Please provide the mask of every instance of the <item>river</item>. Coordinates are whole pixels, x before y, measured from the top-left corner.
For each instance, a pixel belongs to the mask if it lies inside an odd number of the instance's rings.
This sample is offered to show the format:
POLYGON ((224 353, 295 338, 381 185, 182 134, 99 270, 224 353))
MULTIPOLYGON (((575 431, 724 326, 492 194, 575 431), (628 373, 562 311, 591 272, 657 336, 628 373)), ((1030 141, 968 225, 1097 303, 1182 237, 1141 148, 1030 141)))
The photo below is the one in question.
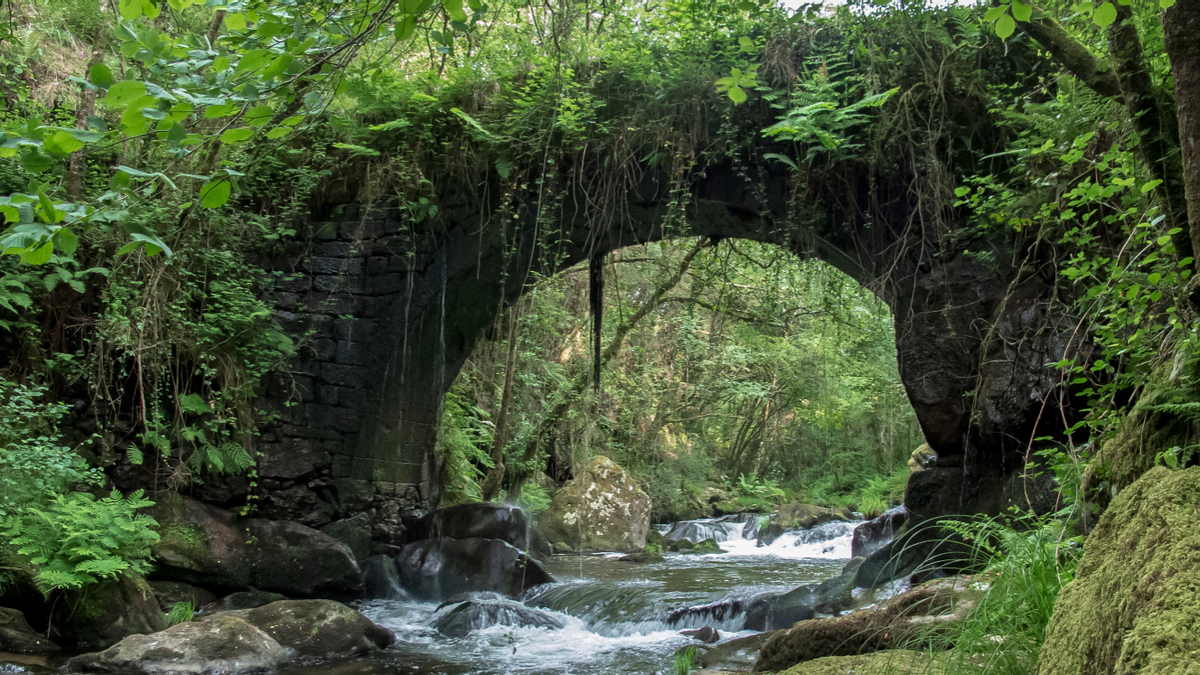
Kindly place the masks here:
POLYGON ((690 616, 670 625, 667 620, 673 610, 751 596, 767 591, 783 591, 836 576, 850 556, 852 531, 858 522, 825 523, 807 531, 785 533, 769 546, 757 547, 750 527, 743 538, 742 526, 699 520, 699 525, 715 527, 725 553, 703 555, 668 553, 662 563, 634 563, 619 561, 619 554, 557 555, 545 566, 559 581, 532 589, 523 599, 525 604, 553 611, 564 626, 557 629, 495 625, 474 631, 461 638, 448 638, 431 627, 439 612, 437 603, 394 600, 370 600, 357 605, 367 616, 394 631, 400 641, 388 650, 346 662, 288 665, 280 675, 367 675, 410 672, 416 675, 597 675, 669 673, 676 649, 697 642, 679 633, 680 629, 712 625, 720 631, 723 640, 752 633, 741 630, 742 614, 727 612, 720 618, 690 616))

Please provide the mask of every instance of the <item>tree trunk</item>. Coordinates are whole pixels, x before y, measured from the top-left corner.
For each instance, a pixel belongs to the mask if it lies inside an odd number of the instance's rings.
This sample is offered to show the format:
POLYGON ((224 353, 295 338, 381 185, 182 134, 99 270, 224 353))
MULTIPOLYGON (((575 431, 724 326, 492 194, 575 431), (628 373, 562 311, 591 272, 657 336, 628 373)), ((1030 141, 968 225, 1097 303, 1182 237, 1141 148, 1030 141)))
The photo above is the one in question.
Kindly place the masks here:
MULTIPOLYGON (((512 397, 516 359, 520 304, 519 303, 510 311, 507 336, 508 347, 505 365, 505 377, 502 393, 500 409, 497 418, 493 446, 491 454, 493 465, 489 470, 483 484, 481 497, 482 501, 493 501, 499 494, 505 473, 504 449, 508 441, 508 414, 512 397)), ((515 501, 519 496, 519 492, 515 495, 510 495, 510 501, 515 501)))
MULTIPOLYGON (((1163 182, 1154 190, 1164 203, 1167 229, 1181 229, 1171 237, 1179 259, 1193 257, 1192 239, 1188 231, 1188 219, 1184 193, 1184 181, 1182 167, 1175 154, 1173 111, 1163 109, 1146 65, 1141 42, 1134 25, 1131 7, 1117 3, 1117 18, 1108 28, 1109 48, 1114 60, 1121 91, 1132 123, 1141 141, 1140 149, 1151 176, 1163 182)), ((1197 0, 1181 0, 1177 4, 1196 4, 1197 0)), ((1188 39, 1198 40, 1193 32, 1188 39)))
MULTIPOLYGON (((82 200, 84 194, 83 185, 86 166, 84 159, 84 149, 80 149, 70 155, 66 175, 66 190, 69 197, 76 201, 82 200)), ((82 91, 80 104, 76 116, 75 125, 77 129, 84 130, 88 128, 87 118, 93 114, 97 91, 86 87, 82 91)), ((90 60, 87 66, 86 78, 94 66, 103 62, 104 54, 104 41, 100 36, 97 28, 98 35, 93 46, 90 60)))
MULTIPOLYGON (((1200 251, 1200 0, 1178 0, 1163 15, 1165 47, 1170 60, 1175 86, 1176 108, 1182 159, 1189 234, 1194 251, 1200 251)), ((1192 269, 1200 271, 1200 261, 1194 261, 1192 269)), ((1192 279, 1200 278, 1197 273, 1192 279)))

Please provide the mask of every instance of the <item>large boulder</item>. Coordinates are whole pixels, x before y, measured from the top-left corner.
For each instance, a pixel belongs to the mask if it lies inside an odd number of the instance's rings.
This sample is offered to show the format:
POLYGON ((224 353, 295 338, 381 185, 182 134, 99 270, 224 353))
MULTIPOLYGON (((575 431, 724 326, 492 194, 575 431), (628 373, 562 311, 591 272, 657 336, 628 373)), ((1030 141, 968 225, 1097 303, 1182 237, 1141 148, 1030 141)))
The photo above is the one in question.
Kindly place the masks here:
POLYGON ((364 586, 362 573, 350 548, 328 535, 295 522, 259 520, 248 521, 247 531, 253 544, 248 545, 250 560, 250 583, 258 589, 280 593, 290 597, 350 599, 361 597, 364 586))
POLYGON ((603 456, 598 456, 592 460, 585 470, 556 493, 549 508, 539 518, 539 528, 548 541, 566 543, 571 550, 613 551, 630 552, 644 549, 650 525, 651 500, 621 466, 603 456))
POLYGON ((325 533, 344 544, 351 550, 357 561, 361 563, 370 556, 372 525, 369 516, 363 512, 352 517, 339 520, 328 524, 320 528, 321 532, 325 533))
POLYGON ((401 584, 418 598, 437 600, 448 598, 462 593, 488 591, 516 597, 532 586, 554 582, 553 578, 536 560, 502 540, 478 538, 458 539, 438 538, 419 541, 405 546, 397 556, 401 584))
POLYGON ((430 512, 416 522, 410 530, 410 541, 437 538, 465 539, 472 538, 499 539, 506 542, 521 550, 531 549, 529 520, 522 510, 515 506, 486 502, 462 504, 430 512))
POLYGON ((849 521, 854 519, 853 513, 848 509, 842 508, 834 509, 808 504, 787 504, 780 507, 770 515, 768 522, 757 531, 757 546, 768 546, 786 531, 811 529, 818 525, 836 520, 849 521))
POLYGON ((1119 493, 1090 535, 1074 579, 1059 592, 1039 663, 1038 675, 1087 675, 1173 673, 1192 675, 1200 670, 1200 563, 1200 466, 1176 472, 1157 466, 1119 493))
POLYGON ((743 629, 763 631, 788 628, 797 622, 814 618, 817 613, 834 614, 849 607, 852 603, 853 575, 845 574, 819 583, 804 585, 784 593, 768 593, 759 596, 747 603, 743 629))
POLYGON ((363 564, 364 582, 364 597, 374 599, 403 599, 407 597, 400 581, 398 568, 395 561, 387 555, 380 554, 369 557, 363 564))
POLYGON ((28 624, 23 614, 18 610, 0 607, 0 652, 5 652, 25 654, 44 654, 57 652, 60 647, 45 636, 35 632, 28 624))
POLYGON ((924 443, 912 452, 908 464, 911 473, 916 473, 932 466, 938 457, 937 453, 930 447, 928 443, 924 443))
POLYGON ((362 594, 362 574, 353 551, 334 537, 296 522, 259 519, 238 520, 231 512, 183 497, 173 497, 157 504, 152 514, 160 523, 160 542, 153 547, 156 561, 153 578, 175 580, 231 591, 247 590, 253 587, 295 597, 355 598, 362 594))
POLYGON ((877 607, 835 617, 801 621, 788 630, 779 632, 765 643, 754 667, 756 671, 780 671, 797 664, 828 656, 853 656, 865 653, 892 649, 933 640, 963 618, 976 601, 977 591, 971 590, 969 578, 959 577, 929 582, 888 600, 877 607))
POLYGON ((250 560, 246 550, 246 535, 233 513, 186 497, 176 495, 159 501, 151 510, 151 514, 160 524, 160 540, 152 548, 155 559, 155 568, 150 577, 232 590, 246 589, 250 583, 250 560))
POLYGON ((328 658, 354 656, 385 648, 396 642, 395 635, 388 629, 378 625, 350 607, 332 600, 312 599, 308 600, 281 600, 257 608, 223 613, 211 620, 225 616, 236 616, 265 632, 292 654, 301 657, 328 658))
POLYGON ((835 656, 825 657, 798 664, 778 675, 941 675, 952 672, 941 665, 947 658, 943 656, 908 650, 890 650, 850 656, 835 656))
POLYGON ((122 675, 256 675, 271 673, 288 659, 283 647, 266 633, 243 620, 232 616, 221 615, 207 621, 182 623, 152 635, 134 635, 101 652, 85 654, 71 659, 67 664, 67 669, 73 671, 111 673, 122 675))
POLYGON ((209 615, 224 612, 252 609, 283 600, 288 599, 281 594, 255 590, 236 592, 223 597, 208 604, 203 607, 203 612, 209 615))
POLYGON ((699 654, 698 664, 707 670, 741 672, 749 672, 752 668, 763 645, 775 634, 771 632, 762 632, 747 636, 735 638, 706 649, 699 654))
POLYGON ((135 575, 124 575, 117 579, 89 585, 73 592, 71 598, 56 605, 52 624, 58 633, 60 641, 66 646, 81 649, 100 649, 108 647, 131 635, 151 633, 166 629, 166 619, 149 585, 142 577, 135 575))
POLYGON ((434 627, 441 633, 450 637, 463 637, 473 631, 496 625, 519 627, 539 627, 553 629, 561 629, 566 624, 562 616, 545 610, 527 606, 515 601, 498 596, 474 598, 455 603, 448 603, 441 608, 433 620, 434 627))
POLYGON ((853 533, 851 553, 852 558, 869 556, 889 543, 906 521, 907 513, 905 507, 899 506, 887 511, 874 519, 856 527, 853 533))
POLYGON ((193 609, 199 609, 218 600, 217 595, 203 588, 182 582, 170 581, 148 581, 149 585, 159 605, 165 612, 169 612, 172 607, 182 603, 190 603, 193 609))

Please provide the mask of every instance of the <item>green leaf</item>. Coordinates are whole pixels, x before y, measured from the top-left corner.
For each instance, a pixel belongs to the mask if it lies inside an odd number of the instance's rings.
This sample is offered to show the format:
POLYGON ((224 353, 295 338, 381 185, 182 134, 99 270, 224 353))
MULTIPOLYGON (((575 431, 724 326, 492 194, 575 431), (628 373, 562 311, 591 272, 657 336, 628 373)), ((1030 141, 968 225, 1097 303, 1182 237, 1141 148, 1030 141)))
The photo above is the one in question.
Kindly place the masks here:
POLYGON ((1007 5, 1000 5, 994 6, 988 9, 984 16, 984 21, 993 22, 1006 13, 1007 5))
POLYGON ((753 11, 758 8, 756 4, 747 0, 742 0, 737 3, 738 9, 745 11, 753 11))
POLYGON ((1020 0, 1013 0, 1011 5, 1014 18, 1018 21, 1028 22, 1032 15, 1032 5, 1026 4, 1020 0))
POLYGON ((83 148, 85 144, 76 138, 70 132, 64 131, 58 131, 44 142, 44 147, 52 152, 57 154, 68 155, 83 148))
POLYGON ((125 80, 112 84, 108 89, 107 95, 100 101, 107 106, 116 108, 125 106, 134 101, 146 95, 146 86, 144 82, 133 80, 125 80))
POLYGON ((1096 9, 1093 14, 1093 22, 1098 26, 1104 28, 1112 24, 1117 19, 1117 11, 1115 5, 1111 2, 1105 2, 1096 9))
POLYGON ((743 89, 739 86, 734 86, 729 89, 727 93, 729 97, 734 103, 739 105, 747 100, 747 95, 743 89))
POLYGON ((25 252, 20 255, 21 262, 30 265, 41 265, 48 262, 53 252, 53 243, 49 241, 40 247, 34 250, 25 252))
POLYGON ((108 89, 114 82, 111 71, 104 63, 97 63, 90 69, 88 79, 94 84, 102 89, 108 89))
POLYGON ((280 138, 287 135, 291 130, 285 127, 278 127, 272 129, 266 133, 266 138, 273 140, 280 138))
POLYGON ((252 128, 248 127, 242 127, 227 130, 221 134, 220 141, 227 144, 238 144, 246 141, 250 139, 254 133, 252 128))
POLYGON ((64 255, 69 257, 73 255, 78 248, 78 237, 69 229, 64 227, 55 233, 54 239, 58 247, 64 255))
POLYGON ((1163 9, 1168 9, 1175 4, 1176 0, 1159 0, 1160 7, 1163 9))
POLYGON ((56 163, 54 158, 38 149, 34 149, 21 154, 19 161, 22 168, 33 173, 41 173, 50 170, 56 163))
POLYGON ((410 39, 414 33, 417 25, 417 18, 414 16, 407 16, 397 24, 395 32, 395 40, 400 41, 410 39))
POLYGON ((775 153, 767 153, 763 155, 763 159, 773 159, 784 163, 794 169, 799 170, 799 168, 795 162, 789 157, 775 153))
POLYGON ((143 12, 142 0, 119 0, 118 7, 119 12, 122 18, 128 21, 133 21, 141 17, 143 12))
POLYGON ((232 13, 226 14, 224 18, 224 24, 229 30, 236 31, 244 31, 247 27, 246 14, 239 12, 232 13))
POLYGON ((208 183, 200 189, 201 205, 206 208, 219 208, 228 202, 231 192, 231 184, 229 178, 223 178, 213 182, 208 183))
POLYGON ((996 21, 995 27, 995 31, 998 37, 1002 39, 1006 39, 1012 35, 1015 31, 1016 23, 1012 16, 1005 14, 996 21))

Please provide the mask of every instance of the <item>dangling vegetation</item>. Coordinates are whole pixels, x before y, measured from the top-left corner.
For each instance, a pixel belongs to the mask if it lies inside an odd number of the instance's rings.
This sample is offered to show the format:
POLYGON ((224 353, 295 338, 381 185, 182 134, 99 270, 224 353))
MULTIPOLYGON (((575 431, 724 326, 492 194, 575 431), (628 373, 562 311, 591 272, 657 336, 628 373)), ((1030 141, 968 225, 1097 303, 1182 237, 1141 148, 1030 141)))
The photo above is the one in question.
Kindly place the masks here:
POLYGON ((156 524, 143 510, 166 493, 195 494, 237 476, 228 505, 252 515, 260 496, 257 442, 262 429, 306 401, 295 358, 316 341, 296 321, 304 275, 278 272, 272 261, 300 257, 315 222, 343 217, 342 204, 386 205, 400 215, 410 272, 423 242, 445 239, 454 210, 482 204, 477 239, 497 242, 502 269, 494 323, 471 352, 441 405, 428 480, 441 486, 441 504, 507 499, 536 512, 597 453, 622 464, 652 498, 654 518, 666 520, 808 502, 878 514, 903 499, 910 453, 922 443, 920 383, 901 379, 895 345, 916 322, 958 311, 958 286, 1009 284, 970 326, 945 320, 944 333, 982 335, 974 381, 955 394, 971 427, 952 431, 968 447, 1012 412, 985 391, 1001 380, 1041 407, 1004 450, 1033 472, 1053 472, 1057 491, 1043 513, 944 525, 973 545, 988 590, 962 629, 949 665, 964 672, 1033 672, 1058 589, 1070 580, 1085 536, 1114 497, 1155 464, 1181 470, 1200 462, 1200 347, 1195 252, 1200 245, 1200 55, 1194 49, 1195 1, 958 3, 862 1, 790 8, 768 0, 665 0, 661 2, 478 0, 118 0, 9 0, 0 31, 0 486, 0 586, 20 571, 52 595, 147 571, 156 524), (745 186, 718 215, 738 237, 695 236, 690 223, 709 205, 696 186, 720 169, 745 186), (978 276, 917 287, 910 279, 964 261, 978 276), (633 237, 613 224, 640 219, 653 222, 633 237), (639 203, 648 182, 667 199, 639 203))

